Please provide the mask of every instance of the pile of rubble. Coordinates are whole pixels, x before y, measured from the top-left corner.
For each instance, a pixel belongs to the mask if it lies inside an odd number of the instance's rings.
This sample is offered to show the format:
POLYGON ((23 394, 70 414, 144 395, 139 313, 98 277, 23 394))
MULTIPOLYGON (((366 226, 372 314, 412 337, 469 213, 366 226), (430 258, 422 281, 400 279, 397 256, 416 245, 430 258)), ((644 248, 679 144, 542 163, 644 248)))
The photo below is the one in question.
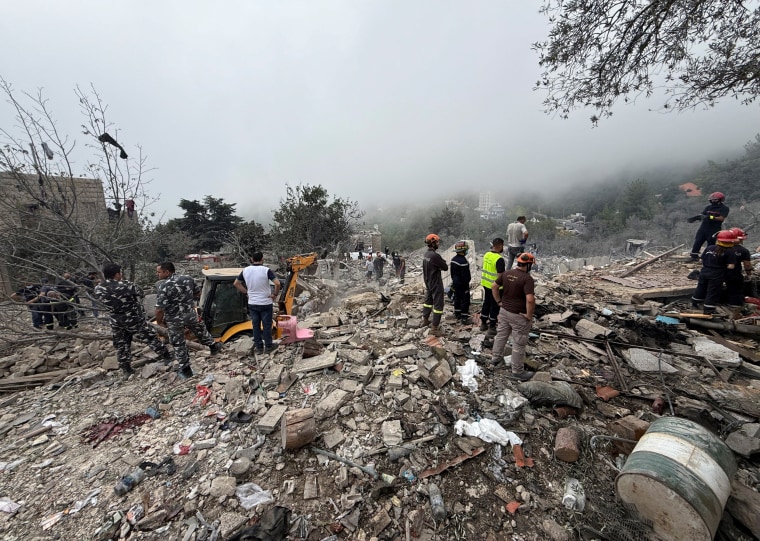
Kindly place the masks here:
MULTIPOLYGON (((421 323, 420 255, 409 256, 406 280, 367 283, 360 268, 342 267, 327 287, 342 294, 330 309, 301 311, 299 323, 316 331, 313 342, 289 344, 270 355, 252 355, 250 338, 228 344, 218 357, 194 351, 195 379, 179 381, 172 370, 136 346, 137 376, 121 381, 106 326, 84 320, 75 336, 48 335, 0 359, 0 442, 0 536, 6 540, 81 539, 211 540, 215 539, 370 540, 484 540, 657 539, 651 530, 660 526, 623 504, 615 489, 636 444, 652 423, 677 416, 720 436, 731 451, 736 473, 726 464, 724 473, 730 480, 723 519, 703 513, 705 528, 727 540, 760 537, 760 474, 756 457, 760 449, 760 358, 754 333, 729 334, 691 325, 686 302, 676 294, 689 270, 687 262, 659 259, 635 272, 636 288, 620 277, 641 262, 630 260, 556 276, 536 274, 538 309, 526 362, 536 373, 529 383, 511 380, 508 368, 485 366, 489 343, 477 324, 461 325, 445 318, 443 338, 431 337, 421 323), (35 371, 40 366, 56 367, 44 379, 35 371)), ((303 280, 330 281, 317 275, 303 280)), ((756 327, 752 316, 742 325, 756 327)))

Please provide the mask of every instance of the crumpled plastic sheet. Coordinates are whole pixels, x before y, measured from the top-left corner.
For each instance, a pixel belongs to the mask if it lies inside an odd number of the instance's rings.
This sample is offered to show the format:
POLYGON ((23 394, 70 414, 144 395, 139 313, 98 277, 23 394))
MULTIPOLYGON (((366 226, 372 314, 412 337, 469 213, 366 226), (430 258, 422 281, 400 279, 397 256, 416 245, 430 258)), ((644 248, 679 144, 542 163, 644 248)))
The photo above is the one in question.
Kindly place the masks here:
POLYGON ((14 502, 6 497, 0 497, 0 512, 10 513, 14 513, 22 506, 19 504, 14 502))
POLYGON ((517 410, 523 406, 528 402, 528 398, 522 395, 508 389, 504 389, 503 393, 499 395, 498 400, 501 405, 512 411, 517 410))
POLYGON ((460 420, 455 423, 455 429, 457 434, 477 437, 482 440, 489 443, 495 442, 504 445, 522 445, 522 440, 515 433, 504 429, 497 421, 485 418, 475 422, 468 422, 464 420, 460 420))
POLYGON ((258 505, 270 503, 274 501, 274 499, 270 491, 264 491, 261 487, 254 483, 246 483, 236 487, 236 493, 241 505, 244 509, 249 510, 258 505))
POLYGON ((462 380, 462 385, 467 388, 472 392, 478 391, 478 384, 475 377, 481 374, 481 371, 474 359, 468 359, 464 365, 457 367, 457 371, 460 375, 462 380))

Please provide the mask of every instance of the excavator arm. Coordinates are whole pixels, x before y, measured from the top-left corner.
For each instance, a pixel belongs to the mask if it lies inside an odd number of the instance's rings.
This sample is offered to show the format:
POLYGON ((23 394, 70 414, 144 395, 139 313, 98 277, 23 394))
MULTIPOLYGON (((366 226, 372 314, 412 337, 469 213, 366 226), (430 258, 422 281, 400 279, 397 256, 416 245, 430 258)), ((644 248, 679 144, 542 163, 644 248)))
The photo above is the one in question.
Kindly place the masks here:
POLYGON ((287 269, 288 273, 280 293, 280 297, 278 303, 280 314, 291 315, 292 307, 298 280, 297 280, 299 272, 315 264, 317 257, 317 253, 310 253, 293 256, 287 259, 287 269))

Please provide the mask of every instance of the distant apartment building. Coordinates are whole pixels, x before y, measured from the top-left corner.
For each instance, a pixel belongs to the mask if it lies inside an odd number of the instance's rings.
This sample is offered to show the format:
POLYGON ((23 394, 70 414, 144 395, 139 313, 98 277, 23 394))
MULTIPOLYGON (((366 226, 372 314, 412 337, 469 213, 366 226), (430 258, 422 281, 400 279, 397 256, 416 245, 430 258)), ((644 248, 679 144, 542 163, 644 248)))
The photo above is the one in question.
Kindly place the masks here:
POLYGON ((479 195, 479 203, 476 209, 479 213, 480 218, 484 220, 500 220, 504 218, 506 214, 505 210, 503 206, 495 202, 491 192, 481 192, 479 195))
MULTIPOLYGON (((108 218, 102 181, 95 179, 72 177, 49 177, 49 182, 39 183, 37 175, 25 175, 19 176, 0 171, 0 234, 12 228, 22 227, 32 227, 36 216, 42 216, 52 208, 70 214, 73 219, 95 223, 108 218)), ((9 295, 14 291, 10 273, 4 257, 0 261, 0 294, 9 295)))

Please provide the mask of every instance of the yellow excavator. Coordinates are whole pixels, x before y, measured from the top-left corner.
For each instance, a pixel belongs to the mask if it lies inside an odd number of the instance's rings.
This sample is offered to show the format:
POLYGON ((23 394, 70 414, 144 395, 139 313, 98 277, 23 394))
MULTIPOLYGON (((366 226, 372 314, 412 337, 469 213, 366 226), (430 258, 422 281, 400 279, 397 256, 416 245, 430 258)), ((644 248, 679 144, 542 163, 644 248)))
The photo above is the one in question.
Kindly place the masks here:
MULTIPOLYGON (((247 303, 247 296, 242 294, 232 284, 244 269, 238 268, 203 269, 204 280, 199 302, 200 315, 209 331, 217 341, 226 342, 239 336, 252 334, 252 324, 248 314, 247 303)), ((278 326, 278 318, 291 315, 299 273, 308 269, 316 269, 317 253, 295 255, 287 260, 287 276, 281 289, 278 301, 278 312, 273 319, 273 337, 279 340, 282 336, 282 330, 278 326)))

